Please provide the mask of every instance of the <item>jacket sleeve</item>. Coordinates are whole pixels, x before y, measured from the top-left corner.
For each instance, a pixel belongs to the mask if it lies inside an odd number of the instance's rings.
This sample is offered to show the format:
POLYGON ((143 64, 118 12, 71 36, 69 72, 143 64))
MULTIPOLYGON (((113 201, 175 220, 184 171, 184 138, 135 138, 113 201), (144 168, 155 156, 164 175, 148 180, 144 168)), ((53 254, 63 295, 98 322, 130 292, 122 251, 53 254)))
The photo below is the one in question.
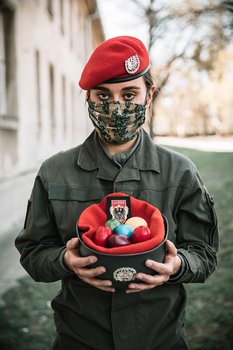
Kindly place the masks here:
POLYGON ((177 213, 177 217, 178 227, 176 237, 178 252, 182 259, 182 273, 179 273, 178 276, 174 276, 168 281, 171 283, 185 283, 204 282, 215 269, 217 264, 217 260, 216 256, 219 246, 219 238, 216 211, 215 212, 213 199, 207 191, 198 173, 195 169, 191 180, 193 184, 191 192, 190 190, 181 201, 177 213))
POLYGON ((46 183, 43 174, 43 168, 42 166, 36 178, 30 199, 29 198, 24 227, 16 239, 15 244, 21 255, 20 262, 24 268, 35 281, 42 282, 52 282, 73 275, 72 271, 65 267, 62 260, 63 258, 65 246, 60 237, 56 224, 51 206, 49 202, 48 195, 46 188, 46 183))

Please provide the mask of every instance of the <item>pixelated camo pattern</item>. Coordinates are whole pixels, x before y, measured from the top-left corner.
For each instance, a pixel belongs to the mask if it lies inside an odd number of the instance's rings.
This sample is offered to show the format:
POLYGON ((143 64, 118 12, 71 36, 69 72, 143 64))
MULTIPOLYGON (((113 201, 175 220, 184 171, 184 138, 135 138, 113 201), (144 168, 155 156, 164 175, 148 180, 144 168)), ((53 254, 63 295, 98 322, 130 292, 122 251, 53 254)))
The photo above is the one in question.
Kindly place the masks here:
POLYGON ((145 113, 146 109, 144 104, 137 104, 129 102, 120 102, 116 101, 112 102, 96 102, 88 101, 88 109, 90 117, 101 139, 109 143, 114 144, 119 144, 124 143, 134 138, 140 127, 144 123, 145 119, 145 113))

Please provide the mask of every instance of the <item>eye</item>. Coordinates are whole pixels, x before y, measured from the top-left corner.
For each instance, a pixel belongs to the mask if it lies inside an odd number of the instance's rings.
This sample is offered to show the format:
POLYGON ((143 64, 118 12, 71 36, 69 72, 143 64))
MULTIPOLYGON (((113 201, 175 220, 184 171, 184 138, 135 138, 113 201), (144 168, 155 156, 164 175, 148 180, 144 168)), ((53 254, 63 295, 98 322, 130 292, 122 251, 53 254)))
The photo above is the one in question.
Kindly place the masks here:
POLYGON ((137 94, 133 93, 129 92, 130 93, 126 93, 124 96, 125 101, 129 101, 133 99, 136 95, 137 94))
POLYGON ((97 93, 98 98, 102 101, 105 101, 109 99, 109 94, 104 92, 99 92, 101 93, 97 93))

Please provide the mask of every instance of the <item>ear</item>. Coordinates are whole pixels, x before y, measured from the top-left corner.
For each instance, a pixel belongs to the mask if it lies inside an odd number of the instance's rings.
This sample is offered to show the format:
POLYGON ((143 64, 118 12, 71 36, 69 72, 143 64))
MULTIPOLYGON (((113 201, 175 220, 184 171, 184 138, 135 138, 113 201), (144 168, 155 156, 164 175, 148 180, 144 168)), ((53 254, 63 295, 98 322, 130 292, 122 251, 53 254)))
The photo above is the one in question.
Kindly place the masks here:
POLYGON ((156 86, 154 85, 152 85, 147 95, 145 107, 148 108, 149 108, 152 100, 153 95, 156 89, 156 86))

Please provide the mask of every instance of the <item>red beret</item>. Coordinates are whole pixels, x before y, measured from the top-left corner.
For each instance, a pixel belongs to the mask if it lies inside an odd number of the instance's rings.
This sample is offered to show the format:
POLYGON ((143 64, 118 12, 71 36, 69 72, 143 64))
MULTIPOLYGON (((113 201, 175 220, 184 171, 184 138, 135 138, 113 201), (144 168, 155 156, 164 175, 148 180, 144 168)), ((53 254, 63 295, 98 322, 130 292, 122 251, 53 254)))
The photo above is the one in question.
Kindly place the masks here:
POLYGON ((79 217, 78 223, 78 230, 83 233, 82 238, 85 244, 96 251, 109 254, 135 254, 148 251, 155 248, 163 241, 165 234, 165 229, 163 217, 159 209, 144 201, 131 197, 130 196, 131 216, 139 216, 144 218, 148 224, 152 234, 152 238, 150 240, 119 247, 109 248, 102 247, 95 244, 92 239, 94 233, 99 226, 105 225, 107 218, 107 197, 116 196, 123 197, 127 196, 123 193, 117 192, 105 196, 100 203, 94 204, 86 208, 79 217))
POLYGON ((150 65, 149 60, 148 52, 144 44, 137 38, 129 36, 119 36, 107 40, 101 44, 95 49, 83 70, 79 84, 82 89, 88 90, 97 86, 102 83, 112 83, 129 81, 137 78, 145 74, 148 70, 150 65))

